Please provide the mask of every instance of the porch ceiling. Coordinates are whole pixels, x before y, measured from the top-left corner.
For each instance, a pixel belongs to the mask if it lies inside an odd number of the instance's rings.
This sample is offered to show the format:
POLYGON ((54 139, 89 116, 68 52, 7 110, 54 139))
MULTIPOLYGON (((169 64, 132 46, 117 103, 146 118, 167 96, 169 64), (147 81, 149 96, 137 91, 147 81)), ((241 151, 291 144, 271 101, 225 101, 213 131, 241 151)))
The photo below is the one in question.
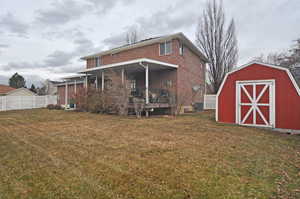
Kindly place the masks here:
POLYGON ((97 73, 101 71, 103 71, 114 68, 125 68, 127 72, 135 72, 144 71, 144 68, 139 64, 146 64, 149 66, 149 70, 153 71, 167 69, 174 69, 178 68, 178 65, 168 63, 155 60, 146 58, 141 58, 143 59, 137 59, 124 62, 121 62, 113 64, 104 65, 97 67, 86 69, 82 71, 78 72, 81 73, 89 73, 89 74, 93 73, 97 73))

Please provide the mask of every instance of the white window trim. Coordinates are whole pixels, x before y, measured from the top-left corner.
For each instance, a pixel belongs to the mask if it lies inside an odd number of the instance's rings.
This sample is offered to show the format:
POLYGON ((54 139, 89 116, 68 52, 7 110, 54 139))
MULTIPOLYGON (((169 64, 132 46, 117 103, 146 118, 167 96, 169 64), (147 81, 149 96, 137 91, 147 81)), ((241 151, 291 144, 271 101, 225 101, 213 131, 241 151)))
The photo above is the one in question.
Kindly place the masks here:
MULTIPOLYGON (((235 106, 236 112, 235 111, 236 120, 236 124, 237 124, 241 125, 246 126, 267 127, 276 128, 276 108, 275 104, 276 96, 275 91, 276 93, 276 81, 275 79, 272 79, 268 80, 252 80, 240 81, 236 81, 236 108, 235 106), (262 125, 256 124, 256 121, 253 121, 254 124, 245 124, 241 122, 241 111, 239 105, 241 98, 240 86, 241 84, 244 85, 250 85, 254 86, 259 85, 272 85, 268 88, 272 89, 268 91, 270 92, 269 99, 269 119, 270 125, 262 125)), ((252 102, 248 104, 252 104, 254 102, 252 102)), ((249 99, 252 100, 249 98, 252 98, 248 96, 249 99)))
POLYGON ((165 41, 161 43, 159 43, 159 54, 160 56, 171 55, 172 53, 172 49, 173 51, 172 46, 172 40, 169 40, 165 41), (167 53, 166 50, 166 48, 167 50, 166 45, 169 41, 170 43, 170 53, 167 53), (164 44, 165 50, 164 49, 164 54, 161 54, 161 44, 164 44))
POLYGON ((184 44, 182 43, 180 43, 179 49, 179 53, 182 57, 184 53, 184 44))

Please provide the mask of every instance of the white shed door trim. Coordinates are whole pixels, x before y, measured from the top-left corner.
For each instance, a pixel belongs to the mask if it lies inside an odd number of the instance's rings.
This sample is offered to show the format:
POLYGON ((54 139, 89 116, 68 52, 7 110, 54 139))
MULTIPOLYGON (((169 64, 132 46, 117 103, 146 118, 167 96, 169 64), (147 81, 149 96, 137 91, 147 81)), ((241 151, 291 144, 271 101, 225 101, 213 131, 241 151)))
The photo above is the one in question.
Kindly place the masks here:
POLYGON ((236 81, 236 123, 242 125, 251 126, 266 127, 270 127, 275 128, 275 80, 255 80, 251 81, 236 81))

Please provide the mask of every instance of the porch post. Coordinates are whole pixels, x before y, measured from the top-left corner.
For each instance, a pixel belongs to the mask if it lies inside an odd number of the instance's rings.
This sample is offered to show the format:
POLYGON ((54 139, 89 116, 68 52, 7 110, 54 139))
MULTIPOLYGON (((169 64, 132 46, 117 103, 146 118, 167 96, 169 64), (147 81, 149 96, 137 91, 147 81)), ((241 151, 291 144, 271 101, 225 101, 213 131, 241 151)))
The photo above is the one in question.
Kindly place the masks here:
POLYGON ((85 87, 87 90, 88 86, 88 76, 86 72, 85 81, 85 87))
POLYGON ((96 90, 98 90, 98 75, 96 73, 96 81, 95 79, 96 83, 95 84, 96 90))
POLYGON ((124 68, 123 67, 121 72, 122 74, 122 84, 124 84, 124 68))
POLYGON ((66 81, 65 86, 65 108, 67 108, 68 100, 68 84, 66 81))
POLYGON ((101 87, 103 88, 101 88, 103 92, 104 90, 104 71, 102 71, 101 75, 102 73, 102 79, 101 77, 102 83, 101 87))
POLYGON ((77 93, 77 80, 75 78, 74 87, 74 91, 76 95, 77 93))
POLYGON ((145 90, 146 94, 146 104, 150 103, 149 102, 149 69, 147 64, 145 67, 146 72, 145 70, 145 77, 146 75, 145 80, 146 92, 145 90))

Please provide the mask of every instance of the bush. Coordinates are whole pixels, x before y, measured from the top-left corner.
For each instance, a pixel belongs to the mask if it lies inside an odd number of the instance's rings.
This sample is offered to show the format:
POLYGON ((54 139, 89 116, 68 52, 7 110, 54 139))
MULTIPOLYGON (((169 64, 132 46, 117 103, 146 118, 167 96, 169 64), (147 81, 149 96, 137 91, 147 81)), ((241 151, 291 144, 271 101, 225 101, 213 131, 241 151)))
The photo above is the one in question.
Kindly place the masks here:
POLYGON ((56 104, 55 106, 54 104, 54 109, 57 110, 62 110, 63 109, 60 105, 56 104))
POLYGON ((130 87, 128 81, 122 81, 121 76, 116 73, 111 71, 109 74, 110 81, 106 82, 107 87, 104 91, 100 91, 92 87, 86 89, 84 88, 78 89, 77 93, 74 98, 74 103, 75 101, 77 111, 86 111, 94 113, 107 113, 112 114, 127 115, 129 99, 130 87))
POLYGON ((48 104, 50 105, 47 105, 47 109, 52 110, 62 110, 62 107, 60 105, 56 104, 57 105, 52 104, 48 104))
POLYGON ((47 109, 52 110, 56 109, 55 108, 55 105, 53 104, 49 104, 48 106, 47 104, 47 109))

